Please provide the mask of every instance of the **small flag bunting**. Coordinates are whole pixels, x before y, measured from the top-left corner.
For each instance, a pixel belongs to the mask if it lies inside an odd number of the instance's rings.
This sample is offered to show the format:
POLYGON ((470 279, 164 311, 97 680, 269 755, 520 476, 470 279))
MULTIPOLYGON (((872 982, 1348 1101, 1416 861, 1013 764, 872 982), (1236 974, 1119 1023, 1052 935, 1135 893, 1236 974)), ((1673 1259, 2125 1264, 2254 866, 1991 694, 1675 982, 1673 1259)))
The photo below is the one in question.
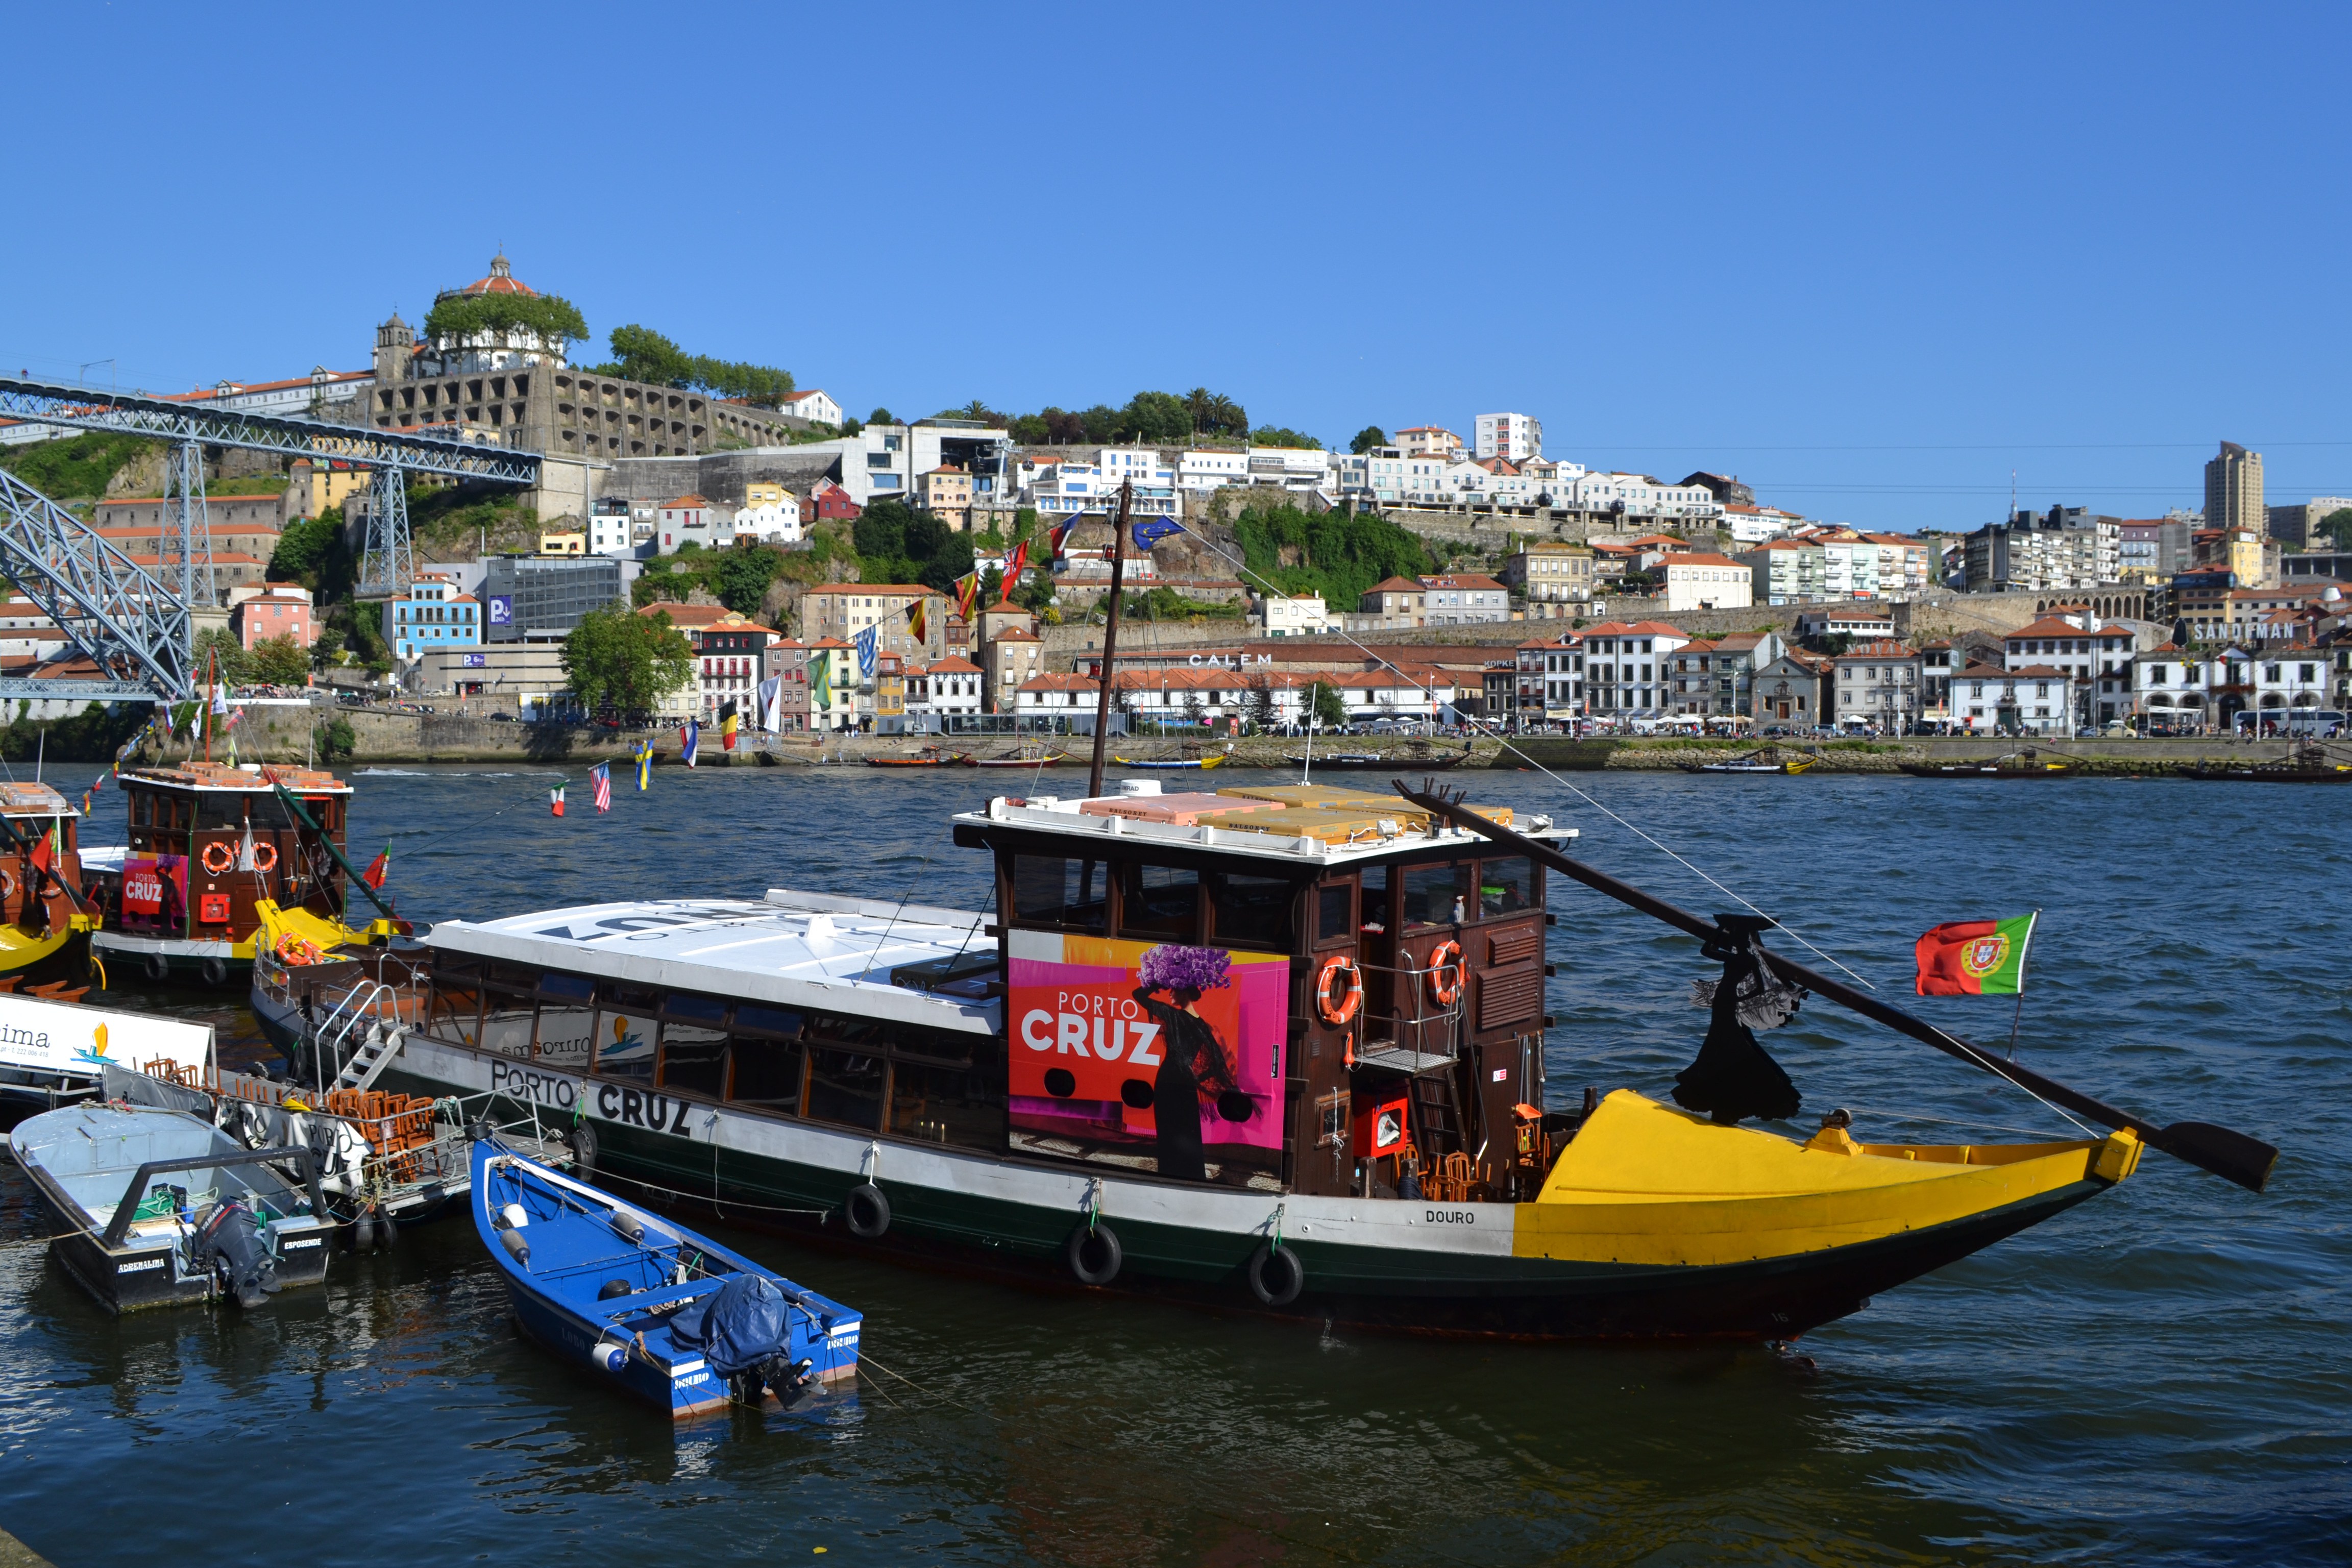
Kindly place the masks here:
POLYGON ((562 817, 565 814, 565 784, 560 784, 551 788, 550 792, 551 815, 556 817, 562 817))
POLYGON ((610 763, 600 763, 590 770, 595 811, 601 814, 610 811, 612 803, 610 763))

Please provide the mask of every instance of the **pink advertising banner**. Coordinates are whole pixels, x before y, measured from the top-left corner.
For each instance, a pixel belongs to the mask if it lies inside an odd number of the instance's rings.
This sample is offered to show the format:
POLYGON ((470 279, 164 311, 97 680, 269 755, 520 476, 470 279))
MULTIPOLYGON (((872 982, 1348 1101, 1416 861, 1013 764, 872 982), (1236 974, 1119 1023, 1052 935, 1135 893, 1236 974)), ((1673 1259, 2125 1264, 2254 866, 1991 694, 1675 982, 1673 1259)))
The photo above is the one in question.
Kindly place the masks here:
POLYGON ((1278 1169, 1283 1135, 1283 1054, 1287 1028, 1289 963, 1284 955, 1015 931, 1010 942, 1010 1114, 1014 1146, 1107 1161, 1181 1179, 1226 1181, 1278 1169))

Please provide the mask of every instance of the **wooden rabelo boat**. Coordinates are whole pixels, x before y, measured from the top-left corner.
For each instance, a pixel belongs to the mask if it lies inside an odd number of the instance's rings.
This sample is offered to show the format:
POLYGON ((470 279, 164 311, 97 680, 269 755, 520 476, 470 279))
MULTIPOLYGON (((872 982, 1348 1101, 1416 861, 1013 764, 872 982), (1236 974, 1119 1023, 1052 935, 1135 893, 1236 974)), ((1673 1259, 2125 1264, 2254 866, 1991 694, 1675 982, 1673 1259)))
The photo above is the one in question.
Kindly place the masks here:
POLYGON ((98 923, 98 905, 86 894, 79 841, 80 812, 44 782, 0 783, 0 978, 16 976, 20 984, 87 983, 90 934, 98 923))
POLYGON ((104 922, 91 942, 116 986, 139 978, 156 984, 175 979, 218 986, 250 971, 267 903, 278 911, 281 926, 313 954, 344 944, 383 941, 404 927, 344 858, 344 837, 351 786, 328 773, 293 766, 191 763, 122 770, 118 778, 129 814, 128 846, 104 859, 89 857, 90 877, 102 898, 104 922), (355 885, 378 906, 379 919, 362 928, 345 923, 347 898, 355 885))
POLYGON ((705 1205, 909 1259, 1299 1318, 1452 1334, 1786 1339, 1858 1310, 1872 1297, 2107 1191, 2153 1146, 2260 1191, 2276 1150, 2204 1123, 2155 1124, 2103 1104, 1767 949, 1768 921, 1693 917, 1568 857, 1570 832, 1442 795, 1298 785, 1237 788, 1156 809, 1152 780, 1097 798, 999 798, 951 820, 955 843, 991 858, 994 913, 799 890, 631 900, 436 926, 402 1006, 416 1020, 380 1081, 417 1095, 490 1095, 501 1121, 532 1113, 568 1127, 580 1166, 668 1205, 705 1205), (1580 1042, 1550 1039, 1546 908, 1561 879, 1629 904, 1698 939, 1695 955, 1718 972, 1707 1035, 1668 1097, 1629 1087, 1578 1094, 1551 1072, 1580 1042), (2112 1131, 2078 1140, 1940 1145, 1873 1137, 1838 1111, 1799 1125, 1800 1096, 1752 1035, 1810 993, 1851 1007, 2112 1131))
POLYGON ((903 769, 911 768, 931 768, 955 765, 966 760, 961 754, 947 752, 936 746, 930 746, 910 754, 894 757, 869 757, 864 760, 869 767, 903 769))
POLYGON ((2043 761, 2032 749, 1985 761, 1948 763, 1898 763, 1898 770, 1911 776, 1931 778, 1986 778, 2013 781, 2027 781, 2063 778, 2088 772, 2076 761, 2043 761))
POLYGON ((2180 770, 2182 777, 2210 782, 2342 784, 2352 783, 2352 763, 2335 759, 2324 746, 2305 745, 2281 761, 2186 766, 2180 770))
POLYGON ((1339 771, 1399 770, 1423 773, 1452 769, 1465 761, 1470 753, 1467 748, 1462 751, 1423 755, 1383 756, 1377 753, 1332 753, 1324 755, 1289 754, 1285 759, 1288 764, 1308 770, 1320 768, 1339 771))

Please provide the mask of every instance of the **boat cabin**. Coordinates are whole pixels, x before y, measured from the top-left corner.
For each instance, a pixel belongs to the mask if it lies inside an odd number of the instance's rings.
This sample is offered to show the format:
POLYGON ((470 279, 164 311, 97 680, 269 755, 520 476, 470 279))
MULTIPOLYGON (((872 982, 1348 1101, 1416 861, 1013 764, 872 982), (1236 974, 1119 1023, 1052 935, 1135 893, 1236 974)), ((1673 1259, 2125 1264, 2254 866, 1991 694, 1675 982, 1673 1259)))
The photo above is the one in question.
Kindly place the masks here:
POLYGON ((47 784, 31 783, 0 783, 0 925, 36 938, 64 931, 78 907, 75 896, 84 887, 79 846, 79 812, 47 784))
MULTIPOLYGON (((436 926, 428 940, 432 986, 416 1037, 496 1058, 490 1088, 623 1127, 708 1139, 705 1120, 722 1109, 991 1156, 1257 1192, 1510 1202, 1534 1195, 1560 1129, 1544 1125, 1544 869, 1397 798, 1341 787, 1271 786, 1178 795, 1130 780, 1118 795, 1088 800, 1001 799, 954 820, 956 843, 993 856, 997 915, 776 889, 763 899, 633 901, 436 926)), ((1571 837, 1540 818, 1519 828, 1548 838, 1571 837)))
POLYGON ((171 766, 121 770, 118 777, 128 808, 128 847, 107 910, 107 926, 131 935, 234 943, 247 943, 262 924, 255 906, 265 900, 334 921, 343 914, 346 879, 339 858, 344 845, 351 786, 325 772, 288 765, 228 765, 194 761, 171 766), (280 785, 300 801, 299 816, 277 791, 280 785))

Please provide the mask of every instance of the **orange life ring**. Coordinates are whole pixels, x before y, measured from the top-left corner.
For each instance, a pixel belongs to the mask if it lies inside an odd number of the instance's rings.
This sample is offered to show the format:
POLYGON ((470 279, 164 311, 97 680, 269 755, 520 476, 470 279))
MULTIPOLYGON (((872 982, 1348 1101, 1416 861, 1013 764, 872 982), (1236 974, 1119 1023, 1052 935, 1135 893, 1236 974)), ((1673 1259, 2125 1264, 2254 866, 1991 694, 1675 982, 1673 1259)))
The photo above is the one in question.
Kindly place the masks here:
POLYGON ((1449 939, 1433 949, 1429 956, 1428 984, 1433 998, 1442 1005, 1451 1006, 1460 995, 1464 976, 1463 951, 1459 942, 1449 939))
POLYGON ((16 879, 4 868, 0 868, 0 901, 14 896, 17 889, 16 879))
POLYGON ((317 946, 297 934, 289 931, 281 938, 277 946, 277 955, 281 962, 289 965, 312 965, 325 962, 324 955, 317 946))
POLYGON ((274 869, 278 862, 278 854, 273 844, 267 842, 256 842, 253 852, 254 868, 258 871, 266 873, 274 869))
POLYGON ((1353 1019, 1360 1008, 1363 997, 1360 971, 1354 962, 1343 954, 1337 954, 1327 960, 1317 976, 1316 992, 1318 1010, 1327 1022, 1336 1026, 1344 1026, 1353 1019), (1345 979, 1345 991, 1335 997, 1332 982, 1340 975, 1345 979))
POLYGON ((202 865, 207 873, 216 876, 226 873, 235 863, 235 852, 224 842, 215 841, 205 845, 201 854, 202 865))

